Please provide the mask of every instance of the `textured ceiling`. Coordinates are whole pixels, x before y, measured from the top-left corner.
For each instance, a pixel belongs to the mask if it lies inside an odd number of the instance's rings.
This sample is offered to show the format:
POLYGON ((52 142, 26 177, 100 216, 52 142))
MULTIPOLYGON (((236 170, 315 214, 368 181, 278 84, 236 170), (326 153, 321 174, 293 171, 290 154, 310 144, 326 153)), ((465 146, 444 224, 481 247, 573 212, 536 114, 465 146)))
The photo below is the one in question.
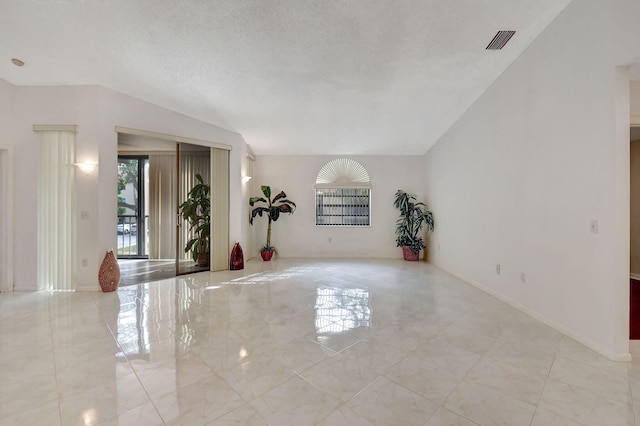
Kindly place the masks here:
POLYGON ((257 154, 424 154, 434 143, 568 4, 571 0, 325 0, 1 0, 0 11, 0 77, 15 85, 69 85, 98 84, 241 133, 257 154), (518 31, 503 51, 488 51, 484 49, 498 30, 518 31), (9 59, 20 58, 27 64, 19 69, 9 59))

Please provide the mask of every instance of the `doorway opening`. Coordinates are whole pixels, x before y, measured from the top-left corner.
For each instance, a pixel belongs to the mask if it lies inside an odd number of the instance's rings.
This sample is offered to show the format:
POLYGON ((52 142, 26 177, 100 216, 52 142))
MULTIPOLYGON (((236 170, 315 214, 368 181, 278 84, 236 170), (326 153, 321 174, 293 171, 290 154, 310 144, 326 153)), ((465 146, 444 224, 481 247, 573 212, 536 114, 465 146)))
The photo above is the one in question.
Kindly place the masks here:
MULTIPOLYGON (((187 248, 188 242, 195 238, 196 229, 185 222, 179 212, 180 205, 186 201, 192 188, 198 183, 198 175, 204 182, 211 183, 211 148, 189 143, 183 143, 164 139, 118 132, 118 220, 117 224, 118 260, 121 271, 121 285, 130 285, 170 278, 184 274, 209 270, 209 264, 199 263, 192 250, 187 248)), ((210 237, 207 229, 207 252, 210 237)))

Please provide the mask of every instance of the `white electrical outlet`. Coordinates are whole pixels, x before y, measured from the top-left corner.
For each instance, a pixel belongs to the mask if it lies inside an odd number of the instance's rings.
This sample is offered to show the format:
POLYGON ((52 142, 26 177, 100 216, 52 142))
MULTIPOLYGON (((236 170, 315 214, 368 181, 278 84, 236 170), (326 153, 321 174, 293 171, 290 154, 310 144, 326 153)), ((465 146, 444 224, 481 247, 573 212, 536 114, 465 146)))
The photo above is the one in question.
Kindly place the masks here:
POLYGON ((88 220, 89 218, 89 212, 87 211, 81 211, 80 214, 80 219, 83 220, 88 220))
POLYGON ((332 241, 332 237, 328 237, 328 243, 331 243, 332 241))
POLYGON ((501 266, 500 264, 496 264, 496 274, 500 275, 501 271, 501 266))
POLYGON ((522 272, 521 273, 520 277, 521 283, 526 283, 526 273, 522 272))
POLYGON ((88 258, 82 258, 82 265, 83 267, 87 267, 88 265, 88 258))
POLYGON ((599 231, 599 225, 598 220, 591 220, 590 223, 590 233, 595 234, 597 234, 599 231))

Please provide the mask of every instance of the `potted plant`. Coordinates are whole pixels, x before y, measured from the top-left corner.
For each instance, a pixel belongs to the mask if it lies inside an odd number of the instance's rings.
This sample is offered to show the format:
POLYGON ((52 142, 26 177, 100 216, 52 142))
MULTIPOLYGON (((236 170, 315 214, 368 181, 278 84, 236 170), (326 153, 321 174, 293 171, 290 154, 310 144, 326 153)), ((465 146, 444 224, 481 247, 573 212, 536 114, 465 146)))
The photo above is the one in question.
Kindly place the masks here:
POLYGON ((417 261, 419 258, 420 251, 426 247, 422 237, 419 234, 424 225, 426 227, 426 231, 431 233, 434 229, 434 224, 432 212, 427 210, 426 204, 416 201, 416 195, 398 189, 395 195, 394 205, 400 212, 400 216, 396 223, 396 242, 398 247, 402 247, 404 259, 408 261, 417 261))
POLYGON ((199 266, 204 267, 209 266, 210 239, 210 185, 204 182, 201 174, 196 174, 196 178, 198 182, 189 192, 187 200, 182 203, 179 207, 179 211, 184 219, 189 225, 189 231, 193 237, 186 243, 184 251, 186 253, 190 251, 193 259, 199 266))
POLYGON ((260 250, 260 255, 264 261, 269 261, 272 257, 274 253, 277 253, 276 249, 271 244, 271 232, 272 222, 277 221, 282 213, 287 213, 292 214, 296 207, 295 203, 287 199, 284 191, 280 192, 271 199, 271 187, 262 185, 261 188, 264 197, 251 197, 249 201, 250 206, 253 207, 257 203, 265 203, 267 206, 256 206, 251 212, 250 222, 251 226, 256 215, 262 217, 263 213, 267 216, 268 222, 266 244, 260 250))

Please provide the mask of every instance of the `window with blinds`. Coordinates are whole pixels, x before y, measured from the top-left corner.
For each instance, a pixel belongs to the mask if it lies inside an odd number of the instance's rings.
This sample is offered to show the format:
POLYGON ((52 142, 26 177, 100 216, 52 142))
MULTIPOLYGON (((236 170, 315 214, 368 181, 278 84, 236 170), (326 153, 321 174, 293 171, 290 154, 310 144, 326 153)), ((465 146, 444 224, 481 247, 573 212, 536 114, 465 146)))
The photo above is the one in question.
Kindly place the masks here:
POLYGON ((316 205, 316 226, 371 226, 371 189, 369 176, 365 168, 353 159, 339 158, 326 163, 318 174, 315 187, 316 205))
POLYGON ((316 189, 316 225, 343 226, 370 226, 370 189, 352 188, 326 188, 324 189, 316 189))

